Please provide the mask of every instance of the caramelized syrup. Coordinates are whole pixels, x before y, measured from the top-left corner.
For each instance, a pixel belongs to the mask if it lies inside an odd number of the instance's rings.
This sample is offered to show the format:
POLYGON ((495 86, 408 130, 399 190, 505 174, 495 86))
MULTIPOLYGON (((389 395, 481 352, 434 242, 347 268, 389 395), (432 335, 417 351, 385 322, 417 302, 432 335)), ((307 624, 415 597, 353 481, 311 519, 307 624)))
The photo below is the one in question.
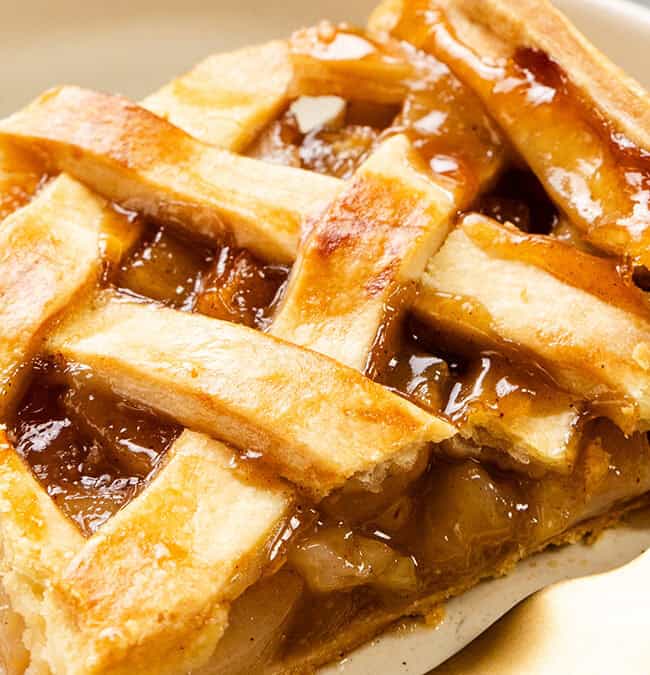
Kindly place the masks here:
POLYGON ((264 264, 247 251, 226 247, 222 248, 210 271, 206 274, 197 297, 196 310, 209 316, 242 324, 264 330, 270 323, 273 312, 282 295, 289 273, 289 268, 281 265, 264 264))
POLYGON ((542 370, 533 366, 526 367, 514 362, 506 355, 494 350, 478 350, 471 344, 463 345, 461 340, 455 340, 453 345, 463 356, 436 353, 429 350, 430 345, 437 344, 439 349, 444 342, 438 339, 431 343, 431 336, 422 325, 412 322, 387 365, 376 379, 394 389, 417 404, 445 417, 462 428, 477 406, 489 411, 496 417, 506 420, 531 414, 533 410, 539 415, 551 415, 573 405, 571 397, 560 392, 550 377, 542 370))
POLYGON ((4 220, 7 216, 28 203, 34 195, 50 178, 44 167, 36 157, 12 144, 4 139, 0 147, 0 221, 4 220))
POLYGON ((84 534, 90 535, 140 491, 177 435, 177 428, 142 410, 133 407, 107 393, 95 389, 88 373, 63 374, 42 363, 35 366, 34 379, 9 427, 16 449, 29 465, 59 508, 76 523, 84 534))
MULTIPOLYGON (((372 151, 376 145, 380 131, 371 124, 382 124, 385 120, 385 114, 377 113, 371 115, 368 107, 361 103, 347 107, 345 122, 339 127, 321 126, 302 134, 292 113, 288 111, 278 120, 270 124, 249 150, 248 155, 263 160, 304 169, 344 179, 350 178, 363 161, 372 151)), ((389 107, 389 115, 394 111, 389 107)))
POLYGON ((490 112, 508 133, 517 148, 554 199, 595 245, 618 254, 631 254, 640 265, 648 263, 650 216, 650 153, 639 147, 602 117, 595 107, 584 100, 559 65, 542 52, 527 48, 518 50, 510 59, 483 59, 457 37, 441 10, 432 10, 422 2, 415 2, 402 18, 396 32, 406 38, 419 29, 419 44, 447 63, 457 75, 477 92, 490 112), (426 26, 427 35, 422 38, 422 26, 426 26))
POLYGON ((405 99, 400 113, 392 126, 383 133, 382 138, 398 133, 405 133, 435 173, 455 184, 456 200, 459 208, 466 208, 485 185, 489 183, 502 167, 506 153, 506 147, 496 126, 487 115, 477 97, 462 85, 448 69, 440 64, 442 74, 429 89, 412 91, 405 99))
POLYGON ((120 288, 164 303, 174 308, 190 311, 194 309, 197 300, 202 278, 214 260, 214 251, 197 243, 187 243, 166 228, 150 226, 141 243, 135 250, 121 265, 115 283, 120 288))
POLYGON ((510 169, 501 175, 495 187, 480 198, 474 209, 502 223, 510 223, 526 233, 543 234, 551 234, 558 224, 559 216, 557 209, 550 200, 542 185, 532 172, 516 169, 510 169))

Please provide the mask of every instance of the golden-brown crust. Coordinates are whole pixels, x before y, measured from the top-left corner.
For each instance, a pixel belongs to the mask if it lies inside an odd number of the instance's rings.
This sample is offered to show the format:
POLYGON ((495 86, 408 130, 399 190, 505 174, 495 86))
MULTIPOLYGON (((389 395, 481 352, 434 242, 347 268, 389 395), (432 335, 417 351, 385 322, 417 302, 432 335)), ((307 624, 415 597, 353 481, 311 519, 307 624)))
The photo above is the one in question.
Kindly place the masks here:
POLYGON ((374 11, 370 20, 370 29, 376 32, 393 32, 402 14, 418 5, 423 12, 427 7, 443 9, 452 25, 482 56, 509 57, 520 47, 531 47, 545 52, 567 73, 591 106, 602 111, 604 117, 611 121, 639 147, 650 149, 650 96, 641 85, 613 63, 599 50, 548 0, 519 0, 515 3, 504 0, 416 0, 384 0, 374 11))
POLYGON ((289 42, 290 56, 294 71, 291 93, 296 96, 303 95, 335 95, 350 100, 360 99, 389 104, 398 104, 403 101, 412 82, 420 80, 413 65, 400 55, 390 54, 386 49, 361 32, 347 28, 339 28, 326 21, 315 27, 298 31, 293 34, 289 42))
POLYGON ((72 87, 64 87, 47 92, 25 109, 0 123, 0 132, 33 149, 39 149, 54 167, 68 172, 106 197, 153 218, 213 239, 222 239, 232 235, 238 245, 249 248, 266 258, 282 261, 291 260, 297 246, 302 218, 333 197, 341 187, 338 180, 302 170, 270 165, 203 144, 170 123, 126 99, 72 87))
POLYGON ((559 207, 592 244, 616 255, 629 257, 638 265, 650 266, 650 229, 648 222, 650 171, 649 139, 650 97, 599 53, 547 2, 523 2, 516 5, 498 0, 405 0, 397 5, 390 5, 376 21, 389 27, 396 36, 411 41, 440 58, 476 93, 559 207))
POLYGON ((444 0, 443 4, 464 15, 473 22, 477 22, 506 42, 512 51, 513 46, 536 48, 548 54, 569 76, 584 98, 639 147, 650 149, 650 97, 641 85, 613 63, 599 50, 548 0, 519 0, 516 5, 506 0, 444 0))
POLYGON ((233 450, 202 435, 186 432, 174 443, 164 467, 139 498, 135 499, 86 544, 55 584, 56 596, 78 632, 75 641, 86 665, 81 672, 175 672, 196 666, 208 658, 227 623, 227 605, 260 575, 268 544, 289 513, 292 502, 291 490, 277 482, 258 487, 242 480, 231 466, 233 450), (76 623, 79 616, 85 617, 83 623, 76 623))
POLYGON ((8 142, 2 142, 0 146, 0 222, 18 208, 28 203, 46 177, 44 165, 32 153, 21 149, 8 142))
POLYGON ((14 608, 25 620, 23 639, 30 652, 32 667, 76 675, 95 673, 182 673, 206 661, 227 624, 228 604, 260 575, 270 542, 292 510, 293 494, 288 487, 273 479, 256 486, 232 464, 233 450, 200 434, 185 432, 175 443, 163 468, 145 491, 118 514, 97 534, 87 541, 56 507, 3 436, 0 440, 0 494, 2 549, 2 582, 14 608))
POLYGON ((236 152, 244 151, 266 124, 272 120, 288 102, 288 89, 293 77, 293 69, 290 61, 287 43, 283 41, 274 41, 262 45, 244 48, 233 52, 213 55, 197 65, 188 73, 174 80, 143 100, 142 106, 168 121, 203 142, 236 152))
POLYGON ((22 376, 41 340, 45 329, 80 293, 98 281, 105 264, 117 261, 122 253, 140 232, 138 223, 130 223, 111 210, 103 200, 64 175, 55 179, 28 205, 16 211, 3 222, 0 231, 0 416, 4 414, 20 394, 22 376))
POLYGON ((0 572, 2 585, 13 609, 24 621, 24 629, 21 639, 29 655, 30 666, 36 672, 48 673, 52 664, 48 647, 47 621, 50 617, 48 600, 49 584, 65 567, 72 558, 83 546, 84 540, 77 528, 62 514, 36 480, 30 469, 17 454, 8 441, 5 432, 0 430, 0 572))
POLYGON ((384 143, 359 169, 350 184, 330 206, 309 224, 309 234, 301 246, 283 301, 271 327, 273 335, 328 355, 336 360, 359 370, 366 368, 379 332, 384 329, 391 312, 397 313, 406 308, 409 295, 423 272, 426 261, 441 244, 451 225, 456 206, 450 194, 430 173, 405 136, 395 136, 384 143))

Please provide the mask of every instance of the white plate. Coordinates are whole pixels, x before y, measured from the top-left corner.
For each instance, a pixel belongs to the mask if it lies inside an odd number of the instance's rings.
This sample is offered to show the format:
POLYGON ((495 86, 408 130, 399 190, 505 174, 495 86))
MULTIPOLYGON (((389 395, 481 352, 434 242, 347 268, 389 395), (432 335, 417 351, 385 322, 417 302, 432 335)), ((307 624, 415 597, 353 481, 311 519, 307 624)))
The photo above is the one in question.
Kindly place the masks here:
MULTIPOLYGON (((290 30, 326 18, 362 23, 376 0, 284 0, 280 1, 256 0, 114 0, 110 2, 83 0, 0 0, 0 115, 12 112, 44 89, 57 84, 71 83, 141 97, 209 53, 286 35, 290 30)), ((650 86, 647 41, 650 34, 650 15, 638 6, 622 0, 558 0, 558 2, 585 32, 620 65, 650 86)))
MULTIPOLYGON (((371 0, 286 0, 276 3, 263 0, 113 0, 109 3, 77 0, 0 0, 0 62, 1 66, 0 115, 10 113, 44 89, 56 84, 71 83, 142 97, 207 54, 286 35, 292 30, 324 18, 362 23, 375 2, 371 0)), ((342 672, 347 675, 406 674, 418 675, 437 665, 472 640, 487 623, 496 619, 526 593, 563 579, 600 571, 633 559, 650 546, 650 528, 629 527, 609 533, 594 547, 575 546, 539 556, 520 565, 511 576, 484 584, 449 604, 445 622, 435 629, 423 628, 386 635, 356 652, 342 663, 326 669, 328 673, 342 672)), ((588 36, 626 70, 650 87, 650 11, 623 0, 556 0, 588 36)), ((626 673, 648 671, 642 670, 625 669, 626 673)))

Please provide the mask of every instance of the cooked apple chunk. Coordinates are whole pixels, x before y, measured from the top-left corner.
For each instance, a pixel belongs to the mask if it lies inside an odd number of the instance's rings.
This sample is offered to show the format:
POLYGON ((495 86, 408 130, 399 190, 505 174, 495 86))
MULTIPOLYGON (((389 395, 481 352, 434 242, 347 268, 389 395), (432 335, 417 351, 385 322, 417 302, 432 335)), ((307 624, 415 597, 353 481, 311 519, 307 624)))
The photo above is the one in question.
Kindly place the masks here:
POLYGON ((410 557, 401 555, 384 542, 349 531, 342 527, 331 526, 324 528, 293 548, 289 557, 290 562, 301 574, 311 591, 318 593, 348 590, 357 586, 370 585, 395 593, 413 593, 417 588, 416 565, 410 557))
POLYGON ((228 619, 228 627, 225 632, 209 662, 202 668, 194 671, 194 675, 247 675, 251 673, 262 672, 274 659, 286 641, 288 628, 299 607, 304 586, 304 582, 299 574, 286 568, 260 581, 252 586, 232 604, 228 619))

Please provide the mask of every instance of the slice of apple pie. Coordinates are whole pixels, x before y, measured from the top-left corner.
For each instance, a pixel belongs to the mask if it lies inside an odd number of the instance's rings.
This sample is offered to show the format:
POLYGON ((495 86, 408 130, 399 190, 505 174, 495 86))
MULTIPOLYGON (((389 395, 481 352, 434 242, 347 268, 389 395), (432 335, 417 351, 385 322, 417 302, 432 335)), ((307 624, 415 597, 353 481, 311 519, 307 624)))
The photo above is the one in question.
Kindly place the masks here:
POLYGON ((575 541, 614 522, 650 491, 650 159, 650 97, 602 56, 546 0, 388 0, 373 13, 367 30, 326 23, 297 32, 290 39, 212 57, 138 104, 113 95, 67 86, 51 90, 0 124, 0 652, 8 675, 306 673, 352 649, 402 618, 431 615, 447 599, 548 545, 575 541))

